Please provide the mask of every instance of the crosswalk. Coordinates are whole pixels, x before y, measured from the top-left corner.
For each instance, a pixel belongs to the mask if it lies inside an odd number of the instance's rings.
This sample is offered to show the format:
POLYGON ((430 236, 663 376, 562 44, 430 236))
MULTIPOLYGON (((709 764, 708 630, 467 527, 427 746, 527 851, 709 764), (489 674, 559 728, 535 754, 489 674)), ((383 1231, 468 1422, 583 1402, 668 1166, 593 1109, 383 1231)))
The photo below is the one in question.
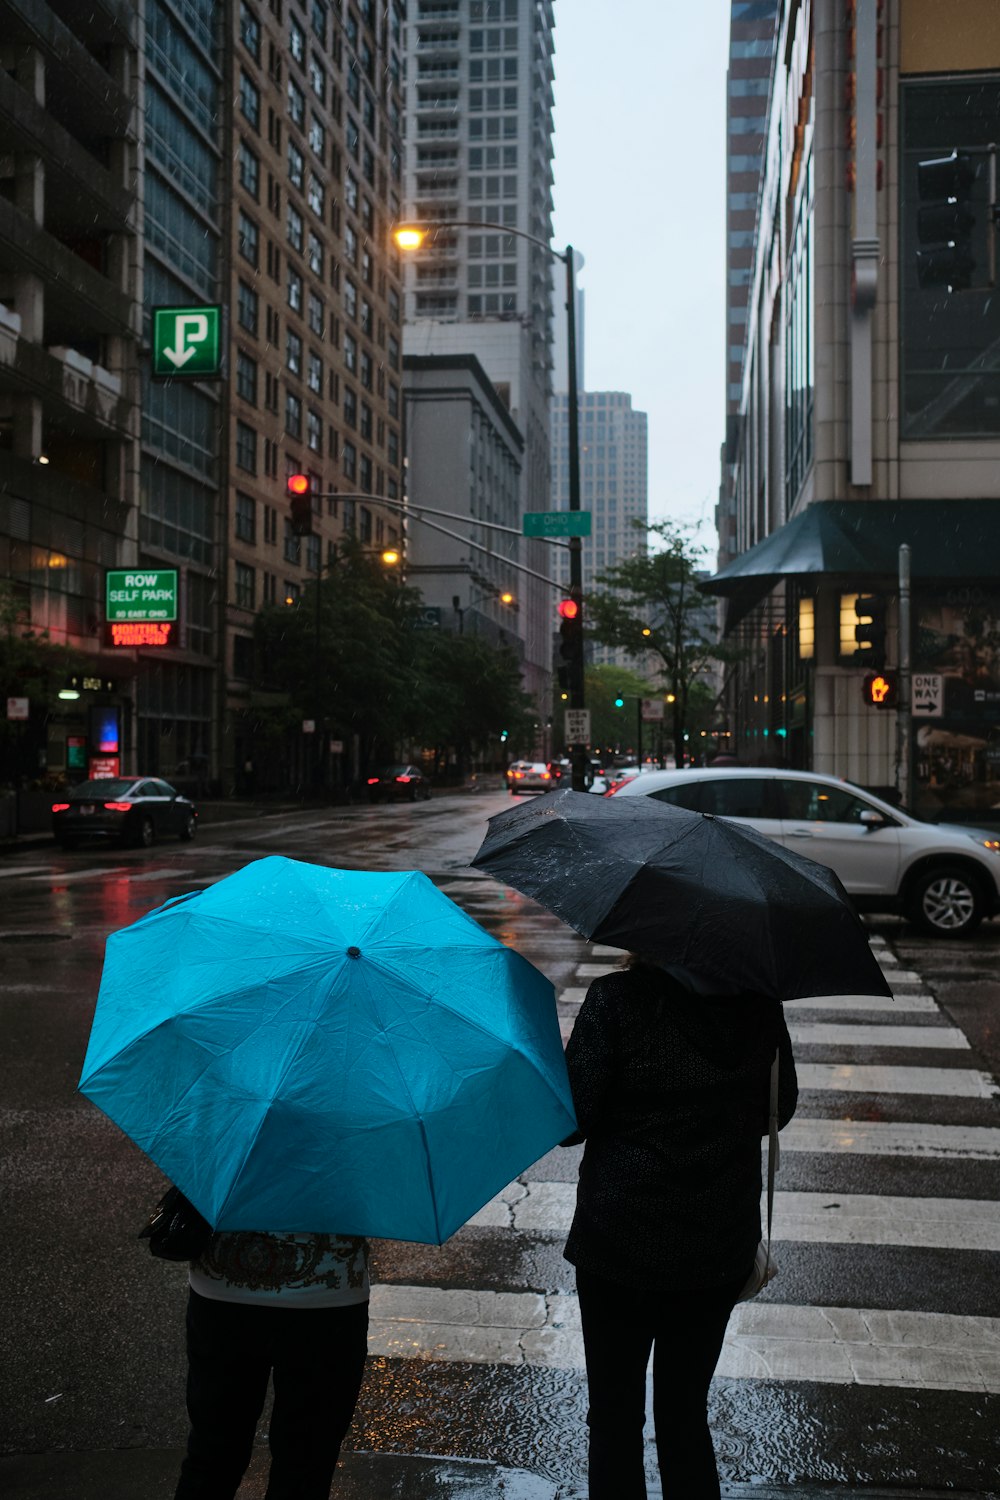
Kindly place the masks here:
MULTIPOLYGON (((996 1080, 975 1065, 968 1039, 943 1013, 917 973, 903 968, 884 939, 872 937, 872 947, 892 988, 894 998, 826 997, 786 1006, 800 1082, 800 1110, 781 1135, 782 1165, 773 1218, 779 1276, 761 1297, 735 1309, 716 1377, 719 1390, 751 1382, 759 1400, 793 1390, 799 1402, 843 1400, 867 1387, 887 1406, 913 1392, 972 1393, 987 1399, 1000 1396, 1000 1295, 997 1290, 1000 1248, 1000 1127, 996 1080), (922 1273, 928 1282, 907 1293, 908 1279, 922 1273), (955 1289, 942 1268, 954 1266, 955 1289)), ((426 1284, 383 1281, 372 1290, 371 1352, 378 1358, 581 1373, 583 1366, 579 1311, 571 1280, 550 1290, 508 1285, 495 1290, 437 1283, 430 1270, 426 1284)), ((553 1152, 481 1210, 455 1240, 479 1246, 561 1245, 572 1217, 579 1153, 553 1152)), ((614 966, 618 951, 592 947, 558 995, 565 1037, 592 978, 614 966)))

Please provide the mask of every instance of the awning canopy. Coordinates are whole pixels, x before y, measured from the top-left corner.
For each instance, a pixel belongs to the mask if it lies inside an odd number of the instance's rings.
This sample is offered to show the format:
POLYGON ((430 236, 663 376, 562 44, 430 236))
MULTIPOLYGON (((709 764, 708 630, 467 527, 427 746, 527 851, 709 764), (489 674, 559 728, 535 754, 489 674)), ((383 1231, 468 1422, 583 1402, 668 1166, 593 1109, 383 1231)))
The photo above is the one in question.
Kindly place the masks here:
POLYGON ((727 629, 752 609, 783 578, 807 579, 819 575, 837 575, 853 581, 883 577, 895 580, 898 575, 898 548, 905 542, 911 546, 911 576, 918 580, 1000 579, 1000 499, 953 500, 863 501, 826 501, 813 504, 698 587, 729 600, 727 629))

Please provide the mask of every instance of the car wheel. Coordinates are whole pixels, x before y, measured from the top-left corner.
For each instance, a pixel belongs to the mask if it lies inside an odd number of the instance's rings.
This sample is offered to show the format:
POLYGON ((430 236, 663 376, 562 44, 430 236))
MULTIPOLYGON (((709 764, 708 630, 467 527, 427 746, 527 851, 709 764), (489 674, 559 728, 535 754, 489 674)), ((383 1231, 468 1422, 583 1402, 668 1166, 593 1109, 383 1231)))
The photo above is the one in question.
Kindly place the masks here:
POLYGON ((911 889, 907 906, 907 918, 926 933, 941 937, 962 937, 978 927, 984 916, 984 904, 976 881, 961 866, 938 866, 921 875, 911 889))
POLYGON ((152 819, 148 816, 142 818, 138 825, 136 836, 136 842, 139 847, 148 848, 152 846, 155 840, 155 829, 152 819))
POLYGON ((185 819, 180 830, 179 836, 181 840, 186 842, 194 839, 196 832, 197 824, 197 820, 194 814, 190 814, 185 819))

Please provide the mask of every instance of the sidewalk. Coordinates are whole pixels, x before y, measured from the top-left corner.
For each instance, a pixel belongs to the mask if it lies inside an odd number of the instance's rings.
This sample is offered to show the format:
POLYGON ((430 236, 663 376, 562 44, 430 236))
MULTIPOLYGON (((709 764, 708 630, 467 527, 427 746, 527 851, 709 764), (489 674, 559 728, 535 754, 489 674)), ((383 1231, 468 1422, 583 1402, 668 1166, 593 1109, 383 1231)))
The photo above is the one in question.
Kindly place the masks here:
MULTIPOLYGON (((487 1462, 421 1455, 401 1455, 353 1452, 342 1455, 330 1500, 586 1500, 585 1482, 558 1484, 522 1469, 506 1468, 487 1462)), ((66 1452, 0 1457, 0 1492, 17 1500, 172 1500, 181 1458, 180 1450, 125 1449, 106 1452, 66 1452)), ((721 1484, 722 1500, 861 1500, 995 1500, 996 1491, 986 1494, 906 1488, 892 1490, 820 1484, 803 1486, 721 1484)), ((266 1449, 258 1448, 236 1500, 263 1500, 267 1474, 266 1449)), ((648 1500, 662 1500, 659 1486, 649 1482, 648 1500)))

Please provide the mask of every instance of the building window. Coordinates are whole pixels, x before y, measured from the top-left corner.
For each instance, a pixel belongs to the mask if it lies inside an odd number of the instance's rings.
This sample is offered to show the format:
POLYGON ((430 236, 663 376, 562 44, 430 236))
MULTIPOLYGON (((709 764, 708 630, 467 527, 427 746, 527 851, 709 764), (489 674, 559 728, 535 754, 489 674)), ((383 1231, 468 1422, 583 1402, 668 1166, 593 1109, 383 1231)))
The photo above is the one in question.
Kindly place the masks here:
POLYGON ((307 257, 310 269, 315 274, 322 279, 324 271, 324 250, 322 242, 311 229, 308 236, 308 253, 307 257))
POLYGON ((366 351, 362 351, 360 359, 360 383, 366 390, 371 391, 373 387, 373 361, 371 355, 366 351))
POLYGON ((240 88, 239 92, 241 113, 254 130, 259 132, 260 120, 260 92, 247 73, 241 70, 240 77, 240 88))
POLYGON ((314 292, 310 291, 308 297, 308 323, 311 331, 321 338, 323 334, 325 324, 324 305, 321 299, 314 292))
POLYGON ((261 30, 259 20, 246 0, 240 0, 239 13, 241 40, 255 61, 260 61, 261 30))
POLYGON ((290 183, 298 189, 302 189, 304 185, 304 157, 302 152, 296 144, 290 140, 288 146, 288 174, 290 183))
POLYGON ((289 436, 298 439, 302 437, 302 403, 300 398, 290 391, 286 393, 285 416, 285 431, 289 436))
POLYGON ((305 113, 305 95, 294 79, 289 78, 288 87, 288 111, 290 119, 300 129, 304 127, 305 113))
POLYGON ((266 545, 276 545, 277 537, 277 511, 275 507, 265 504, 264 509, 264 541, 266 545))
POLYGON ((309 132, 309 144, 314 153, 322 163, 325 156, 325 143, 326 133, 324 125, 314 112, 311 116, 309 132))
POLYGON ((303 348, 302 338, 289 327, 286 334, 286 365, 290 373, 301 377, 303 348))
POLYGON ((345 200, 348 206, 351 210, 356 212, 358 207, 359 193, 358 184, 356 179, 350 171, 345 174, 345 200))
POLYGON ((240 421, 236 422, 236 442, 235 447, 237 467, 254 475, 257 471, 257 435, 255 429, 240 421))
POLYGON ((289 203, 287 209, 286 227, 288 240, 292 246, 297 252, 301 253, 304 245, 304 223, 301 213, 295 208, 293 204, 289 203))
POLYGON ((316 172, 310 172, 308 185, 307 198, 310 207, 321 219, 324 213, 325 201, 325 190, 316 172))
POLYGON ((241 492, 237 492, 235 508, 235 535, 239 540, 251 544, 255 543, 256 533, 255 519, 256 511, 255 501, 252 497, 241 492))
POLYGON ((351 278, 345 278, 343 295, 344 303, 344 308, 347 315, 353 319, 357 319, 357 289, 351 278))
MULTIPOLYGON (((301 587, 296 581, 285 580, 283 584, 283 601, 285 605, 292 607, 298 604, 301 596, 301 587)), ((296 555, 287 559, 299 564, 299 555, 298 538, 294 538, 294 550, 296 555)), ((286 538, 286 550, 288 544, 286 538)))
POLYGON ((322 396, 323 389, 324 369, 323 360, 319 354, 311 350, 308 357, 308 384, 311 391, 322 396))
POLYGON ((399 345, 398 341, 394 336, 390 335, 388 341, 387 357, 390 368, 398 371, 399 367, 399 345))
POLYGON ((1000 114, 1000 84, 995 73, 988 77, 913 80, 902 85, 902 140, 900 222, 901 346, 901 436, 906 439, 995 438, 1000 434, 1000 370, 995 354, 1000 345, 1000 301, 991 282, 995 230, 991 220, 991 156, 1000 114), (936 183, 932 173, 918 171, 920 163, 948 158, 953 151, 968 159, 968 182, 936 183), (949 224, 933 236, 934 206, 949 224), (965 209, 971 222, 966 228, 954 221, 965 209), (920 233, 920 213, 924 213, 923 238, 920 233))
POLYGON ((240 279, 238 286, 237 314, 239 325, 247 331, 256 336, 258 329, 259 306, 257 293, 244 281, 240 279))
POLYGON ((257 225, 250 217, 240 210, 238 214, 238 242, 240 255, 252 265, 255 269, 259 269, 259 229, 257 225))
MULTIPOLYGON (((283 555, 285 560, 297 565, 301 565, 301 538, 295 534, 289 517, 285 517, 283 524, 283 555)), ((287 598, 288 585, 286 583, 286 602, 293 602, 287 598)))
POLYGON ((357 397, 352 388, 345 385, 343 393, 343 418, 345 425, 356 428, 357 424, 357 397))
POLYGON ((308 571, 318 574, 320 570, 321 548, 321 538, 313 533, 306 538, 306 567, 308 571))
POLYGON ((309 77, 312 90, 321 103, 325 104, 327 82, 326 73, 315 54, 311 54, 309 64, 309 77))
POLYGON ((368 455, 362 454, 359 463, 359 488, 366 493, 372 493, 372 460, 368 455))
POLYGON ((241 185, 255 200, 259 199, 260 171, 260 163, 258 158, 246 142, 240 139, 238 150, 238 160, 239 178, 241 185))
POLYGON ((254 406, 257 402, 257 363, 242 350, 237 350, 236 361, 236 385, 238 397, 254 406))
POLYGON ((389 427, 387 436, 388 440, 387 445, 387 459, 389 464, 394 467, 398 467, 399 457, 399 450, 398 435, 395 429, 389 427))
POLYGON ((312 408, 307 408, 306 439, 309 449, 318 454, 322 454, 322 443, 323 423, 321 414, 312 408))
POLYGON ((360 413, 359 430, 361 437, 370 442, 372 438, 372 423, 373 415, 371 407, 366 402, 362 401, 360 405, 360 413))
POLYGON ((801 661, 814 660, 815 650, 815 600, 811 597, 801 597, 798 602, 798 653, 801 661))
POLYGON ((361 306, 361 315, 360 320, 362 332, 370 339, 373 335, 373 310, 370 302, 366 299, 362 299, 361 306))
POLYGON ((255 603, 255 569, 238 561, 235 564, 235 603, 237 607, 249 610, 253 610, 255 603))
POLYGON ((387 407, 389 415, 394 418, 398 418, 399 410, 399 389, 391 380, 388 384, 387 407))
POLYGON ((353 443, 344 441, 342 455, 343 471, 345 478, 353 482, 357 477, 357 451, 353 443))
POLYGON ((356 371, 358 359, 358 346, 356 338, 350 333, 345 331, 344 340, 344 361, 346 369, 352 373, 356 371))
POLYGON ((302 312, 303 285, 302 277, 293 267, 289 266, 287 284, 287 301, 290 308, 297 312, 302 312))
POLYGON ((304 32, 293 16, 290 20, 289 49, 293 58, 300 64, 304 64, 306 40, 304 32))

